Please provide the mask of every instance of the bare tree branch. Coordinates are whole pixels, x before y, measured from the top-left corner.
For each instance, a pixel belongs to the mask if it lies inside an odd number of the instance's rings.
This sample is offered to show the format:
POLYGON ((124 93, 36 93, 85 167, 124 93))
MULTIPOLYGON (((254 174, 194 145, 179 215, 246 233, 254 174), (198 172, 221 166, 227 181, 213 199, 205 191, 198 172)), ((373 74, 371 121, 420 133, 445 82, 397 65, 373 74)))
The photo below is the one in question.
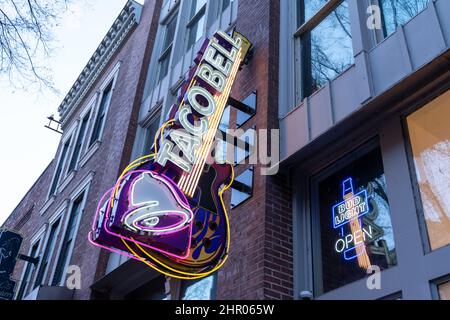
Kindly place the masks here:
POLYGON ((51 53, 54 27, 58 21, 58 19, 67 9, 69 0, 58 1, 46 0, 0 0, 0 76, 7 76, 13 87, 26 87, 37 84, 40 88, 45 87, 54 90, 53 82, 43 61, 47 60, 51 53))

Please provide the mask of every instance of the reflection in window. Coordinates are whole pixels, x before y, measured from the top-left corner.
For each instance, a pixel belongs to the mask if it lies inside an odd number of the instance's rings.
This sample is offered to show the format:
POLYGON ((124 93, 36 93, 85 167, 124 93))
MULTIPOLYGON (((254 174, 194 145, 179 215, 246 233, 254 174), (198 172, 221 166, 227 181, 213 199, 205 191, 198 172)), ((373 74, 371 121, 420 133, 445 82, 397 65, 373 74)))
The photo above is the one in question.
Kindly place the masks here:
POLYGON ((316 288, 317 294, 325 293, 367 276, 367 269, 373 265, 377 266, 382 270, 396 265, 396 258, 395 245, 388 201, 386 191, 386 183, 381 156, 381 152, 379 148, 360 154, 351 154, 355 159, 337 171, 334 166, 314 179, 313 188, 314 192, 312 203, 314 209, 313 220, 320 219, 319 223, 313 223, 315 231, 315 242, 319 243, 315 249, 316 268, 323 271, 316 274, 316 288))
POLYGON ((145 133, 144 146, 142 151, 142 155, 148 155, 154 143, 155 139, 155 137, 159 129, 159 125, 161 114, 158 112, 157 116, 156 116, 151 120, 149 125, 145 128, 145 133))
POLYGON ((188 40, 187 49, 189 50, 202 36, 205 23, 205 16, 206 0, 193 0, 191 8, 190 16, 190 20, 188 24, 188 40))
POLYGON ((216 137, 215 158, 216 162, 221 163, 226 163, 227 161, 227 150, 228 150, 227 146, 226 135, 223 133, 226 133, 229 128, 231 107, 227 106, 224 111, 221 120, 219 124, 218 136, 216 137))
POLYGON ((302 35, 303 76, 303 86, 304 97, 309 96, 338 75, 354 62, 352 44, 348 7, 348 1, 343 1, 338 7, 331 11, 329 15, 310 31, 302 35))
POLYGON ((91 111, 89 111, 84 117, 81 121, 80 129, 78 135, 75 146, 70 163, 68 170, 68 172, 69 172, 75 169, 78 162, 81 150, 85 137, 85 135, 87 128, 90 116, 91 111))
POLYGON ((51 186, 49 194, 50 197, 54 195, 61 176, 61 173, 65 164, 72 137, 71 137, 66 140, 66 141, 63 146, 59 161, 55 173, 51 186))
POLYGON ((103 91, 101 100, 100 104, 94 125, 94 126, 89 146, 91 146, 97 141, 101 138, 101 136, 105 122, 106 118, 106 114, 108 109, 112 94, 113 80, 112 80, 103 91))
POLYGON ((304 23, 310 19, 312 17, 325 5, 328 0, 297 0, 297 11, 298 9, 297 18, 297 27, 299 27, 304 23))
POLYGON ((198 280, 186 280, 182 282, 181 295, 181 300, 215 300, 216 290, 217 273, 208 277, 198 280))
POLYGON ((166 24, 164 34, 163 43, 159 60, 159 71, 158 80, 160 81, 165 78, 168 72, 171 53, 173 45, 174 37, 176 28, 177 18, 178 13, 175 13, 166 24))
POLYGON ((439 298, 442 300, 450 300, 450 281, 443 283, 439 285, 438 284, 439 298))
POLYGON ((388 36, 394 32, 399 26, 403 25, 419 13, 426 8, 430 0, 378 0, 381 6, 382 11, 383 23, 383 27, 384 35, 388 36))
POLYGON ((231 208, 234 208, 247 200, 252 197, 253 193, 253 181, 254 169, 255 168, 251 167, 245 171, 241 174, 235 177, 232 187, 231 200, 231 208))
POLYGON ((450 114, 450 90, 446 93, 415 112, 408 117, 407 121, 413 155, 417 181, 423 208, 423 213, 428 231, 428 235, 430 246, 432 250, 442 247, 450 243, 450 181, 449 177, 450 171, 450 128, 449 124, 450 114))

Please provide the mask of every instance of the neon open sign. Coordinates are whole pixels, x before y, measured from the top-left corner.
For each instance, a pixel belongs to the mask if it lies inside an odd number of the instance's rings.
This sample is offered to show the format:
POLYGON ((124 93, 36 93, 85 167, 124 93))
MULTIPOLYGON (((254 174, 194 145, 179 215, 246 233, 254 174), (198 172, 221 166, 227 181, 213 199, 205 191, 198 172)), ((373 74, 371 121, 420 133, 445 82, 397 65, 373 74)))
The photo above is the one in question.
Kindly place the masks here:
POLYGON ((233 183, 233 168, 228 164, 206 163, 234 82, 239 70, 251 47, 250 42, 242 35, 236 32, 231 36, 218 30, 211 40, 205 42, 195 61, 196 65, 189 72, 189 77, 180 90, 179 104, 173 106, 166 123, 162 126, 156 135, 151 154, 136 160, 127 167, 117 181, 115 186, 104 195, 100 202, 89 237, 90 241, 95 245, 140 261, 152 268, 168 276, 184 279, 195 279, 207 276, 222 266, 228 255, 230 226, 222 195, 233 183))

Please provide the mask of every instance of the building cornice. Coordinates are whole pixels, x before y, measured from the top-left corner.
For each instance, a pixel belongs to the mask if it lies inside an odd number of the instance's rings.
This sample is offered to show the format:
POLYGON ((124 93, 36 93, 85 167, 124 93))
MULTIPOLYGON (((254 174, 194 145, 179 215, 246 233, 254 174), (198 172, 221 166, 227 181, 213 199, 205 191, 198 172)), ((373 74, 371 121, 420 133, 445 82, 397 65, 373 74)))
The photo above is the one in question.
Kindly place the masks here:
POLYGON ((126 37, 130 32, 139 22, 142 9, 142 5, 134 1, 128 1, 108 32, 92 56, 60 105, 58 109, 63 129, 70 116, 77 108, 79 104, 90 90, 98 77, 107 65, 111 58, 121 45, 126 37))

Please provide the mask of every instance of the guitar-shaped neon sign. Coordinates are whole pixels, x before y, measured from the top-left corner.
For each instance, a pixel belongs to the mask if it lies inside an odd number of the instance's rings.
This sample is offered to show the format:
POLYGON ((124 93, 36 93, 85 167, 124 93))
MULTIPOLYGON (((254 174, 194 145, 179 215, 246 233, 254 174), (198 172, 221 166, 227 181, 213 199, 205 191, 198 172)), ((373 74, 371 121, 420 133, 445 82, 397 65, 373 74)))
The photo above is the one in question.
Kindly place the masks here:
POLYGON ((104 195, 100 202, 89 237, 90 241, 95 245, 143 262, 154 269, 168 276, 184 279, 195 279, 209 275, 221 267, 227 258, 230 239, 230 228, 227 214, 222 195, 224 191, 230 187, 233 181, 233 170, 230 164, 220 164, 210 160, 212 146, 236 76, 252 46, 244 36, 234 31, 232 36, 219 31, 211 39, 206 41, 195 60, 195 66, 189 71, 189 78, 181 88, 179 104, 173 106, 169 115, 169 119, 157 133, 151 154, 131 163, 119 178, 115 186, 104 195))

